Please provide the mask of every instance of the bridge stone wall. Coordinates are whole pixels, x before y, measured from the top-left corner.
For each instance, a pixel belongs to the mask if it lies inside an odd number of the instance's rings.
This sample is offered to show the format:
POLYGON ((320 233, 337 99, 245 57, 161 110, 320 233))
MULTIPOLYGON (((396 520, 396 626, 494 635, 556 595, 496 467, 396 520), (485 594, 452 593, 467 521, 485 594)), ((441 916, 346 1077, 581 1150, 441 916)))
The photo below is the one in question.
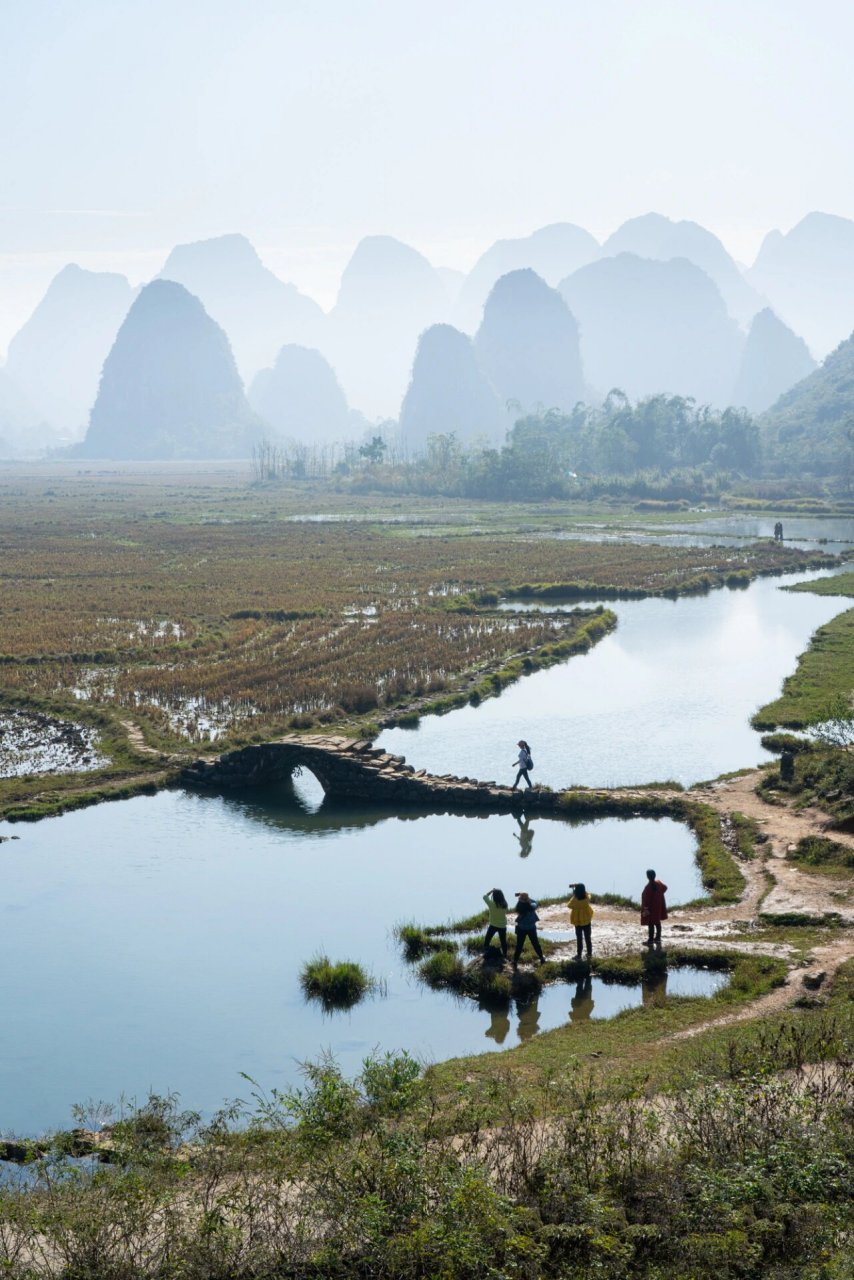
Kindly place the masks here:
POLYGON ((273 784, 291 776, 297 767, 309 768, 330 798, 352 799, 394 806, 412 805, 428 808, 476 808, 499 812, 523 808, 527 811, 552 812, 558 808, 558 793, 536 787, 530 791, 513 791, 510 786, 453 775, 431 775, 406 763, 405 758, 387 753, 367 742, 342 737, 291 735, 266 743, 246 747, 215 757, 201 758, 182 772, 183 784, 215 790, 230 790, 273 784))

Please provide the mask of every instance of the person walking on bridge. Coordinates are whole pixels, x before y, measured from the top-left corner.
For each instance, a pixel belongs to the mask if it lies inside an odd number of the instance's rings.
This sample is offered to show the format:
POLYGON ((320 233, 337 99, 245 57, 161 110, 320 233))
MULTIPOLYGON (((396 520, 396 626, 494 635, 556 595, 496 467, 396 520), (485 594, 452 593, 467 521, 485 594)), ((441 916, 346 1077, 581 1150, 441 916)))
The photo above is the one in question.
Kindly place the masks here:
POLYGON ((516 778, 512 788, 514 791, 518 789, 520 779, 524 777, 528 789, 532 789, 532 784, 529 775, 529 771, 533 766, 533 761, 529 744, 524 740, 520 740, 517 744, 519 748, 519 754, 514 764, 518 766, 518 770, 516 778))
POLYGON ((649 868, 646 873, 647 882, 641 897, 641 923, 648 926, 647 946, 657 945, 661 947, 661 923, 668 918, 665 896, 668 887, 657 878, 655 870, 649 868))

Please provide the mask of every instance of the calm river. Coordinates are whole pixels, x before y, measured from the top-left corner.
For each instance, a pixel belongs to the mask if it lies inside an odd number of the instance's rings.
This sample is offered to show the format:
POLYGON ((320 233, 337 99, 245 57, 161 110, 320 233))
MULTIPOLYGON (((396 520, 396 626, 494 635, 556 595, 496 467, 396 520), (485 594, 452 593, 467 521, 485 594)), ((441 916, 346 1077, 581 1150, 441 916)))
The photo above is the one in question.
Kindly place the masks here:
POLYGON ((524 737, 532 746, 535 780, 555 787, 572 785, 613 786, 671 779, 687 785, 770 758, 748 720, 756 708, 775 697, 816 628, 853 603, 847 599, 783 591, 780 586, 819 577, 825 574, 807 573, 756 580, 748 588, 716 590, 705 596, 606 603, 618 616, 618 628, 586 655, 522 679, 495 698, 421 721, 416 728, 387 730, 377 745, 406 756, 409 762, 428 771, 513 781, 517 741, 524 737))
MULTIPOLYGON (((521 822, 508 815, 484 817, 394 815, 322 805, 311 778, 275 794, 236 799, 171 792, 104 805, 33 824, 0 824, 0 834, 20 837, 0 846, 0 1007, 3 1011, 3 1047, 0 1053, 0 1130, 32 1133, 70 1122, 71 1103, 177 1090, 186 1104, 211 1111, 226 1097, 250 1094, 244 1071, 268 1088, 296 1082, 299 1062, 329 1047, 351 1074, 370 1050, 406 1048, 427 1060, 510 1046, 540 1030, 615 1012, 644 999, 641 989, 557 985, 535 1004, 494 1013, 423 988, 402 959, 391 930, 400 921, 431 922, 473 913, 492 885, 551 897, 582 877, 593 891, 638 895, 646 866, 655 866, 670 886, 673 902, 699 893, 692 835, 671 821, 521 822), (325 1016, 302 998, 297 976, 303 963, 320 950, 365 964, 387 990, 348 1013, 325 1016)), ((687 782, 757 762, 764 755, 746 719, 757 705, 774 696, 814 629, 850 602, 783 592, 776 578, 690 600, 618 603, 619 628, 588 655, 521 681, 497 699, 382 736, 382 744, 433 770, 507 779, 520 735, 532 742, 538 779, 554 784, 607 784, 670 778, 687 782)), ((720 976, 671 973, 666 995, 709 992, 720 976)))

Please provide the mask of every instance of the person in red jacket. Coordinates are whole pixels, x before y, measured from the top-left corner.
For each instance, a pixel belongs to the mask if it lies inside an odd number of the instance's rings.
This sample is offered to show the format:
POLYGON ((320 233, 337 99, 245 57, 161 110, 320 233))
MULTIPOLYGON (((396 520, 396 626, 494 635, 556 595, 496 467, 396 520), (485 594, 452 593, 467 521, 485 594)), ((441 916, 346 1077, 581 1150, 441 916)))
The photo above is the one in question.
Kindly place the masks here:
POLYGON ((646 871, 647 883, 641 896, 641 923, 648 925, 648 937, 646 945, 661 945, 661 924, 668 916, 665 898, 667 886, 657 879, 655 869, 646 871))

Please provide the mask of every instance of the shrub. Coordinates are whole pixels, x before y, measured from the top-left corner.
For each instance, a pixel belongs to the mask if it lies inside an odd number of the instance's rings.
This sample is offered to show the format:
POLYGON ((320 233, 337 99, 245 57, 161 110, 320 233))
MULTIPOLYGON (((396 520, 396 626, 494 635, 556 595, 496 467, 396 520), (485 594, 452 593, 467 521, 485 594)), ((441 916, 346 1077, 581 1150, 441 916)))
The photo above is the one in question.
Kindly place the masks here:
POLYGON ((303 966, 300 977, 301 985, 306 998, 319 1000, 327 1010, 346 1009, 359 1002, 367 993, 375 988, 375 983, 358 963, 347 961, 332 962, 326 954, 320 954, 303 966))
POLYGON ((834 867, 848 869, 854 868, 854 850, 836 841, 822 837, 812 836, 800 839, 794 850, 787 855, 789 859, 813 866, 834 867))
POLYGON ((455 951, 454 941, 430 933, 422 927, 414 924, 403 924, 396 927, 395 935, 403 946, 404 956, 407 961, 414 962, 426 954, 442 951, 455 951))
POLYGON ((429 985, 435 987, 450 987, 458 990, 462 987, 465 972, 465 968, 455 949, 438 951, 423 961, 418 970, 419 976, 429 985))

